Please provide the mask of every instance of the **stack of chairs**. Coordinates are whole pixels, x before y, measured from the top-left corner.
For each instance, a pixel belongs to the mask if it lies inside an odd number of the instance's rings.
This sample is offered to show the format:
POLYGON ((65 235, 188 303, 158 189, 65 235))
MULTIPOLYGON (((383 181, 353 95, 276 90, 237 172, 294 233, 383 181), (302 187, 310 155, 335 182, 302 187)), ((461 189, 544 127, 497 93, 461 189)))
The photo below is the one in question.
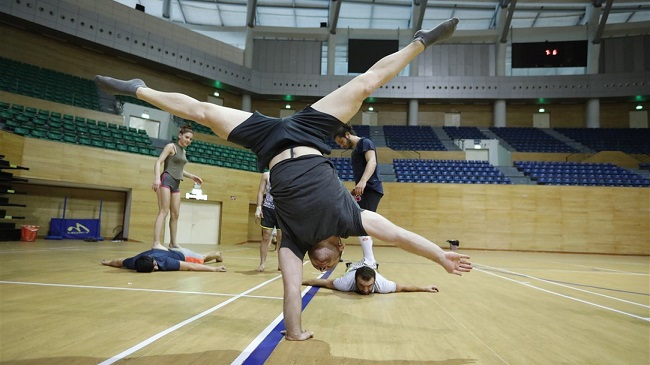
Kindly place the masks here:
POLYGON ((650 180, 639 175, 632 171, 610 163, 557 162, 539 161, 515 161, 514 166, 525 175, 530 177, 534 181, 541 185, 566 185, 589 186, 607 186, 630 187, 650 187, 650 180))

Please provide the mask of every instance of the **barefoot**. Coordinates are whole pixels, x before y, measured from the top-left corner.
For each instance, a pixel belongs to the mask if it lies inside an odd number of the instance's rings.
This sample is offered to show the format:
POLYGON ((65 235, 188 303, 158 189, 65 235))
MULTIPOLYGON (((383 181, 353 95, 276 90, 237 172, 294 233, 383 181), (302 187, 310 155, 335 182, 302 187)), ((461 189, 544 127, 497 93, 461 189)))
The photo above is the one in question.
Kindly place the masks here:
POLYGON ((262 264, 255 270, 259 272, 264 272, 265 270, 265 266, 266 265, 262 264))
POLYGON ((204 263, 205 262, 209 262, 213 260, 215 260, 215 262, 222 262, 223 260, 222 256, 219 250, 215 252, 212 252, 205 255, 204 263))
POLYGON ((168 250, 168 248, 167 248, 161 244, 159 243, 154 243, 152 247, 152 249, 156 249, 169 251, 168 250))
POLYGON ((170 249, 181 249, 183 248, 179 245, 175 243, 170 243, 169 246, 170 249))

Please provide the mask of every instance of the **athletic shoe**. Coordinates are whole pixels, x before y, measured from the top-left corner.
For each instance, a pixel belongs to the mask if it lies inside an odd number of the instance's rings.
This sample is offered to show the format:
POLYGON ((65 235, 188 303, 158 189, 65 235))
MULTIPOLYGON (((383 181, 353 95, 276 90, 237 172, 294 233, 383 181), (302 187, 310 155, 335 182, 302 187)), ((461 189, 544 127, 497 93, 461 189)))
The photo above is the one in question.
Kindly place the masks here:
POLYGON ((374 264, 367 264, 363 258, 362 260, 352 263, 354 262, 347 262, 346 265, 347 269, 346 272, 354 271, 358 269, 363 266, 366 266, 371 268, 375 270, 379 270, 378 269, 379 264, 375 262, 374 264))

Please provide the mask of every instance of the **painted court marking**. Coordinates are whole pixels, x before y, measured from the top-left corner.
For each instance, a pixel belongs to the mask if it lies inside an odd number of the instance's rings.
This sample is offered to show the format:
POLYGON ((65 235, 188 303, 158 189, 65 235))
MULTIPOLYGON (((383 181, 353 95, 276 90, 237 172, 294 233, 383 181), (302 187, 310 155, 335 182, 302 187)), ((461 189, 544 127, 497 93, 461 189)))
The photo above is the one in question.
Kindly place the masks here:
MULTIPOLYGON (((210 293, 206 292, 188 291, 165 290, 157 289, 136 288, 120 287, 98 286, 79 285, 67 284, 60 284, 44 283, 30 282, 8 281, 0 281, 0 284, 30 285, 40 286, 59 287, 90 289, 100 289, 124 291, 133 291, 152 292, 178 294, 187 294, 211 296, 241 297, 282 300, 282 297, 264 296, 259 296, 239 294, 210 293)), ((277 277, 270 280, 270 281, 277 280, 277 277)))
MULTIPOLYGON (((267 326, 243 351, 230 365, 253 365, 265 363, 275 348, 284 337, 281 333, 285 329, 282 312, 278 317, 267 326)), ((320 288, 309 286, 301 293, 302 301, 301 313, 320 288)), ((318 278, 328 278, 333 271, 332 269, 320 275, 318 278)))
POLYGON ((100 365, 107 365, 112 364, 126 357, 156 341, 164 336, 177 330, 211 313, 229 304, 234 301, 246 296, 249 293, 267 285, 272 282, 282 277, 281 276, 277 276, 241 293, 211 308, 200 313, 165 330, 122 352, 100 363, 100 365))
MULTIPOLYGON (((575 301, 628 316, 648 322, 650 322, 650 317, 644 317, 622 311, 616 309, 573 297, 549 290, 538 287, 527 282, 524 282, 510 278, 482 269, 475 267, 474 269, 480 272, 484 273, 526 286, 530 288, 538 290, 567 299, 575 301)), ((487 266, 482 265, 484 267, 509 273, 535 280, 537 280, 556 285, 596 295, 598 295, 614 299, 618 299, 612 297, 568 286, 537 278, 527 275, 510 271, 487 266)), ((646 307, 645 305, 637 304, 646 307)), ((628 301, 620 300, 626 302, 628 301)))

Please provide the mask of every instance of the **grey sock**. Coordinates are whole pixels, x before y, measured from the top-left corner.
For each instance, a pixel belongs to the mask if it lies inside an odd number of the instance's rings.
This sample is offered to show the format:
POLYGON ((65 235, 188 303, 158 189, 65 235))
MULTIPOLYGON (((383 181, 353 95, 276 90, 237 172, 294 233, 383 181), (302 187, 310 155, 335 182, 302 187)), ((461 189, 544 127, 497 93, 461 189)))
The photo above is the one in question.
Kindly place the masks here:
POLYGON ((419 41, 427 47, 434 44, 442 41, 449 38, 454 34, 456 27, 460 20, 456 18, 451 18, 451 19, 444 21, 434 28, 430 30, 420 30, 416 32, 413 39, 419 41))
POLYGON ((96 75, 94 78, 96 85, 106 92, 110 94, 117 95, 126 95, 136 97, 136 92, 139 87, 147 87, 143 81, 139 79, 134 79, 126 81, 104 76, 96 75))

